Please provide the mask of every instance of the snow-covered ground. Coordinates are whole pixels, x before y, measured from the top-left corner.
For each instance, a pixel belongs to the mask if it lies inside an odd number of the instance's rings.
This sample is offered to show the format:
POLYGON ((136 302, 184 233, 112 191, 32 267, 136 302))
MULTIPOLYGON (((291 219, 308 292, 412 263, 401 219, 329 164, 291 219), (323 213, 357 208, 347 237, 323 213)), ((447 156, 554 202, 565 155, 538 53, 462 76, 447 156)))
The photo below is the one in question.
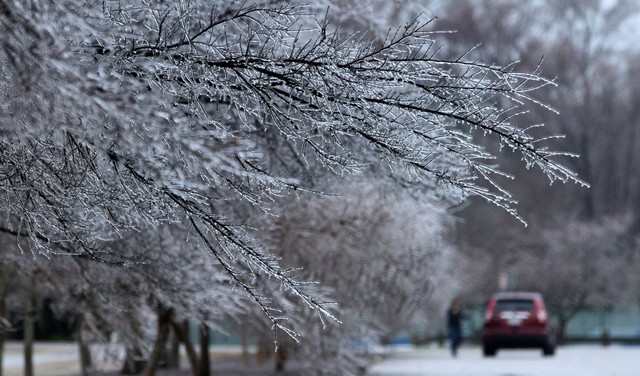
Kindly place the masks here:
MULTIPOLYGON (((78 374, 80 369, 78 362, 78 346, 74 343, 59 343, 57 342, 47 343, 37 342, 34 347, 34 366, 36 375, 61 375, 78 374)), ((22 342, 6 341, 3 356, 3 375, 8 376, 18 376, 23 374, 24 363, 22 342)))
MULTIPOLYGON (((446 349, 399 347, 391 349, 387 358, 370 368, 366 376, 567 376, 632 376, 640 375, 640 346, 623 346, 613 345, 608 347, 584 345, 560 347, 554 357, 544 358, 539 350, 500 350, 495 358, 484 358, 479 347, 463 347, 456 359, 452 358, 446 349)), ((67 375, 78 374, 77 351, 75 344, 36 344, 36 375, 67 375)), ((4 355, 4 374, 8 376, 17 376, 22 374, 22 365, 21 344, 9 343, 4 355)))
POLYGON ((611 346, 607 347, 583 345, 559 347, 554 357, 544 358, 538 350, 500 350, 495 358, 484 358, 479 347, 462 348, 457 358, 452 358, 447 349, 414 349, 408 348, 391 350, 391 355, 383 361, 370 368, 366 376, 482 376, 486 375, 509 376, 564 376, 569 375, 592 376, 625 376, 640 375, 640 346, 611 346))

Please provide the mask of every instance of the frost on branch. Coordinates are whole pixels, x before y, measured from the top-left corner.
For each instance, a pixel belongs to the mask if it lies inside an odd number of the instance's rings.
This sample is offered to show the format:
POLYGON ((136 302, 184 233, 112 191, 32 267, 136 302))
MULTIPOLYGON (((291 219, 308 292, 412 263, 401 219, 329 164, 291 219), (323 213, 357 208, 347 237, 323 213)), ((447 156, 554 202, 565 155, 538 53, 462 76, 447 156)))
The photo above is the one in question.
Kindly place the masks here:
POLYGON ((500 144, 519 152, 527 166, 540 168, 552 180, 580 182, 573 173, 555 161, 558 154, 516 122, 521 104, 535 101, 531 91, 553 83, 534 72, 526 73, 473 61, 440 59, 429 21, 418 18, 374 41, 340 33, 340 29, 315 18, 307 9, 290 2, 236 2, 180 1, 172 3, 137 1, 107 1, 78 5, 78 1, 30 2, 0 0, 0 68, 5 79, 0 85, 0 190, 10 232, 28 235, 42 252, 59 250, 117 264, 131 261, 108 244, 130 232, 187 219, 190 229, 204 240, 204 245, 246 291, 261 301, 242 273, 268 275, 324 314, 332 314, 279 266, 277 260, 251 238, 244 226, 255 210, 269 213, 274 198, 296 189, 316 189, 325 177, 372 170, 376 175, 429 191, 456 202, 470 195, 479 195, 514 213, 512 197, 493 181, 503 173, 491 163, 494 157, 472 139, 476 133, 499 140, 500 144))

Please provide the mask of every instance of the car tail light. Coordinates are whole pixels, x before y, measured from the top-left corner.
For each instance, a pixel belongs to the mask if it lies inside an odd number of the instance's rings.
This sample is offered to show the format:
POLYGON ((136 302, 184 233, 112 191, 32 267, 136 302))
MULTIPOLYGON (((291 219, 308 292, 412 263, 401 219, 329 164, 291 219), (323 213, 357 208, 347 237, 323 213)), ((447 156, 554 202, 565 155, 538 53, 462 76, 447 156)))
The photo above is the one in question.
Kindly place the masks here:
POLYGON ((537 311, 537 315, 536 315, 538 322, 542 323, 546 323, 548 318, 548 317, 547 313, 543 310, 538 309, 540 310, 537 311))
POLYGON ((486 310, 485 313, 485 321, 484 319, 485 324, 490 322, 492 320, 494 312, 493 313, 496 304, 495 300, 490 300, 486 310))
POLYGON ((493 313, 492 309, 487 309, 485 312, 485 323, 490 321, 492 319, 493 313))
POLYGON ((546 324, 548 317, 547 313, 542 302, 541 302, 537 300, 535 302, 536 314, 536 318, 538 322, 542 324, 546 324))

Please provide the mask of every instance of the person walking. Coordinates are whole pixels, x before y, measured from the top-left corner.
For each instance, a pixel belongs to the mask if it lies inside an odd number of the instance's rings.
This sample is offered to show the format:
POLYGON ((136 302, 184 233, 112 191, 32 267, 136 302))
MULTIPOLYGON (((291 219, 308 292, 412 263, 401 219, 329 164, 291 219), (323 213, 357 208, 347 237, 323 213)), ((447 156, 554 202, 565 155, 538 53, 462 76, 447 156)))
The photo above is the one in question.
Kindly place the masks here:
POLYGON ((447 312, 447 319, 448 331, 452 356, 455 357, 457 356, 457 351, 462 341, 462 336, 461 323, 464 316, 461 307, 460 299, 457 297, 452 300, 450 307, 447 312))

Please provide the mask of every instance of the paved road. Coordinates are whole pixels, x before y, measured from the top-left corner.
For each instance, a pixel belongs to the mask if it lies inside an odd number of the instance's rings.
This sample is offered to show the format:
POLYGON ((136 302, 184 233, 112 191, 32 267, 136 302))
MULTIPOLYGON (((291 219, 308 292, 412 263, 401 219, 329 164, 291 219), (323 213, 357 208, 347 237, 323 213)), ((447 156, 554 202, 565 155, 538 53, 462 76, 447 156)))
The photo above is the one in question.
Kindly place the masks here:
POLYGON ((599 346, 577 346, 559 347, 555 357, 544 358, 538 350, 500 350, 495 358, 486 358, 482 356, 480 348, 462 348, 457 358, 452 358, 448 351, 441 349, 396 349, 389 358, 370 368, 367 376, 506 376, 565 376, 569 375, 590 376, 633 376, 640 375, 640 346, 611 346, 606 348, 599 346))

